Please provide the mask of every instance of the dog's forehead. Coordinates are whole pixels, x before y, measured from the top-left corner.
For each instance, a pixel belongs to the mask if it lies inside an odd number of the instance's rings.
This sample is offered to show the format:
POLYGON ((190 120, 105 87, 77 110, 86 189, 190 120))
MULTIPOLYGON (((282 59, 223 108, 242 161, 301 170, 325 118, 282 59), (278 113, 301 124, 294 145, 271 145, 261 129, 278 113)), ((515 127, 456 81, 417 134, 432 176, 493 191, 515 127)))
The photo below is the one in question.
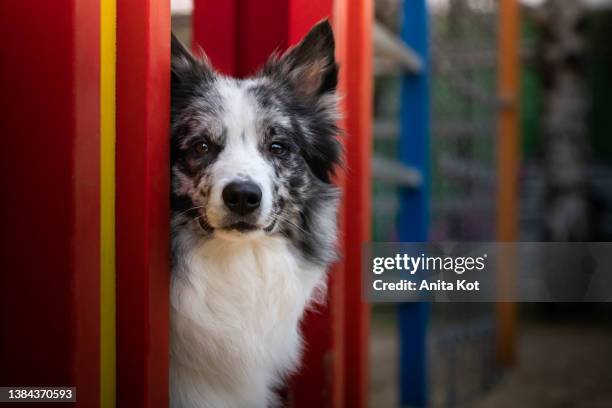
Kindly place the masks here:
POLYGON ((216 89, 222 100, 222 119, 229 133, 233 133, 232 130, 239 133, 245 132, 254 134, 259 127, 266 124, 275 124, 288 127, 290 121, 280 96, 269 79, 265 78, 257 78, 239 79, 223 78, 217 82, 216 89))
POLYGON ((291 129, 293 121, 298 120, 291 114, 292 110, 284 88, 267 77, 255 77, 244 79, 240 79, 218 76, 211 81, 201 84, 197 88, 196 96, 184 110, 173 124, 173 128, 180 129, 187 129, 180 133, 179 143, 183 146, 189 145, 193 139, 205 134, 214 141, 221 145, 237 140, 259 142, 266 132, 266 128, 271 126, 291 129))

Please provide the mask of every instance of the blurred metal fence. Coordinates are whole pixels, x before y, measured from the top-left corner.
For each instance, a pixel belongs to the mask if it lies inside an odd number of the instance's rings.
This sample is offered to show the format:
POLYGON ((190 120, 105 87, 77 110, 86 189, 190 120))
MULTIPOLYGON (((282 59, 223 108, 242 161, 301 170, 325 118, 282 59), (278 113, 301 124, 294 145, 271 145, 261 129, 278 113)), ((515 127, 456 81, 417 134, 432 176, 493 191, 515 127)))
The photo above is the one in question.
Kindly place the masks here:
MULTIPOLYGON (((432 9, 432 37, 433 69, 431 89, 432 95, 432 210, 431 240, 486 241, 495 239, 495 198, 496 122, 499 106, 497 98, 498 13, 496 0, 451 0, 432 9)), ((430 369, 431 405, 449 407, 465 405, 487 390, 494 383, 498 373, 494 358, 495 332, 494 304, 435 304, 432 309, 432 324, 430 334, 430 369)))
MULTIPOLYGON (((431 82, 431 216, 430 239, 440 241, 487 241, 495 239, 495 186, 496 122, 499 105, 496 95, 497 79, 497 0, 442 0, 430 2, 432 69, 431 82)), ((465 406, 495 383, 498 373, 494 358, 494 304, 433 304, 428 337, 429 400, 431 406, 441 407, 465 406)), ((399 186, 380 171, 379 163, 397 158, 398 145, 399 79, 393 73, 393 65, 384 60, 384 53, 377 46, 375 64, 377 75, 375 94, 373 213, 373 240, 378 241, 396 241, 399 186)), ((389 0, 378 0, 377 5, 377 18, 389 32, 397 31, 397 15, 392 11, 400 2, 389 0)), ((403 58, 408 62, 409 57, 406 53, 403 58)), ((387 166, 387 174, 394 171, 387 166)))
POLYGON ((432 50, 433 54, 432 97, 432 219, 431 239, 436 240, 489 240, 494 238, 495 204, 495 132, 498 103, 496 96, 497 40, 497 0, 451 0, 432 10, 432 50))

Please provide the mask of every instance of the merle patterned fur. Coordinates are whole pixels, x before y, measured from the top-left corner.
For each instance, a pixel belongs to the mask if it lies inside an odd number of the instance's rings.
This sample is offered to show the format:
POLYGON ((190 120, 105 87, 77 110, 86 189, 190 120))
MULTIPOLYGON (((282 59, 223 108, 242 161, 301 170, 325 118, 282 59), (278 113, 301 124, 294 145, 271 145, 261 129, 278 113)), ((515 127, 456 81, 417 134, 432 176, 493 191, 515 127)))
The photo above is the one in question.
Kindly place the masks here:
POLYGON ((207 60, 194 58, 173 35, 172 42, 172 107, 171 146, 172 192, 171 198, 173 243, 173 263, 177 262, 186 243, 177 237, 181 231, 188 230, 195 241, 210 239, 218 226, 211 225, 205 213, 210 197, 212 184, 208 170, 225 148, 226 131, 219 118, 227 107, 223 102, 218 88, 231 81, 253 97, 260 120, 255 131, 260 152, 274 169, 273 186, 273 207, 270 222, 264 229, 266 234, 279 234, 287 238, 304 259, 315 264, 328 265, 335 257, 335 220, 322 219, 318 215, 337 205, 339 193, 332 180, 336 167, 341 164, 341 146, 339 139, 336 87, 338 78, 338 67, 334 58, 334 42, 329 22, 323 21, 299 45, 283 55, 273 55, 259 72, 244 80, 230 79, 213 70, 207 60), (272 140, 281 142, 286 151, 283 155, 274 156, 269 153, 268 147, 272 140), (201 154, 197 147, 204 141, 208 148, 207 154, 201 154))

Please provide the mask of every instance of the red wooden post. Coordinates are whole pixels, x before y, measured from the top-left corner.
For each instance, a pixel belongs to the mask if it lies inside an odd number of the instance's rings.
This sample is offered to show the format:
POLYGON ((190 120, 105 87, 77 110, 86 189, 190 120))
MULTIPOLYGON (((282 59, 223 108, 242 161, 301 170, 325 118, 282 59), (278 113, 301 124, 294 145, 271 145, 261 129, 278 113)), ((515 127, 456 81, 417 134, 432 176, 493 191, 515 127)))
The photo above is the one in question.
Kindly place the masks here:
MULTIPOLYGON (((330 299, 327 306, 307 315, 303 327, 306 340, 305 354, 300 372, 292 381, 289 399, 292 407, 362 407, 367 405, 367 370, 368 308, 361 300, 360 272, 361 244, 369 239, 370 223, 369 198, 370 194, 371 110, 371 28, 373 13, 371 0, 337 0, 333 17, 341 71, 340 91, 344 97, 347 160, 348 176, 340 174, 337 181, 354 200, 345 203, 341 212, 343 263, 334 267, 330 275, 330 299), (352 311, 345 317, 344 309, 352 311), (345 274, 350 274, 351 279, 344 279, 345 274)), ((215 67, 228 74, 244 76, 255 71, 273 50, 282 50, 298 42, 316 22, 325 17, 332 17, 333 0, 283 0, 245 1, 232 0, 221 4, 211 0, 194 0, 194 48, 202 47, 215 67)))
POLYGON ((338 57, 341 68, 340 77, 340 92, 344 95, 343 104, 344 119, 343 126, 347 135, 345 141, 347 171, 344 186, 344 196, 351 199, 343 201, 343 225, 345 274, 344 285, 346 316, 344 320, 344 406, 354 408, 368 406, 369 305, 362 300, 361 257, 363 243, 370 240, 371 222, 370 198, 371 194, 372 120, 372 67, 373 55, 372 48, 373 0, 336 0, 335 24, 338 47, 338 57))
POLYGON ((194 0, 194 8, 192 16, 193 44, 193 48, 196 54, 199 52, 199 47, 204 48, 208 56, 214 64, 216 69, 228 75, 236 75, 236 60, 237 32, 236 28, 237 4, 237 0, 227 0, 220 2, 205 0, 194 0))
POLYGON ((168 366, 169 306, 168 302, 169 266, 169 146, 170 48, 170 2, 166 0, 122 0, 117 2, 117 209, 116 213, 117 253, 117 402, 122 407, 168 407, 168 366))
POLYGON ((2 114, 0 125, 0 152, 2 201, 0 215, 0 323, 0 384, 4 386, 74 386, 78 388, 77 407, 93 407, 99 403, 99 159, 100 151, 99 128, 99 0, 69 0, 61 2, 41 2, 37 0, 0 1, 0 107, 2 114))

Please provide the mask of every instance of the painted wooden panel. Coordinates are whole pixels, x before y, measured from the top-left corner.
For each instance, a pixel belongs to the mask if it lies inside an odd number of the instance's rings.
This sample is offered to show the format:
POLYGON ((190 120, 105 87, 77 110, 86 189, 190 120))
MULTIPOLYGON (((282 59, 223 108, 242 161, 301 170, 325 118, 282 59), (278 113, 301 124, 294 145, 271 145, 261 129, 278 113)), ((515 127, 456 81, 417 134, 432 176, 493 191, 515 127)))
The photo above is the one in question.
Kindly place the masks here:
POLYGON ((170 5, 168 0, 123 0, 117 3, 117 79, 116 217, 117 267, 117 402, 119 406, 134 407, 168 407, 169 269, 169 179, 170 49, 170 5))
POLYGON ((2 201, 0 215, 0 291, 0 362, 0 385, 77 386, 79 391, 77 406, 86 407, 96 406, 99 401, 99 327, 100 215, 99 60, 100 3, 96 0, 76 0, 60 2, 41 2, 36 0, 0 1, 0 107, 3 113, 0 123, 0 154, 2 201))

